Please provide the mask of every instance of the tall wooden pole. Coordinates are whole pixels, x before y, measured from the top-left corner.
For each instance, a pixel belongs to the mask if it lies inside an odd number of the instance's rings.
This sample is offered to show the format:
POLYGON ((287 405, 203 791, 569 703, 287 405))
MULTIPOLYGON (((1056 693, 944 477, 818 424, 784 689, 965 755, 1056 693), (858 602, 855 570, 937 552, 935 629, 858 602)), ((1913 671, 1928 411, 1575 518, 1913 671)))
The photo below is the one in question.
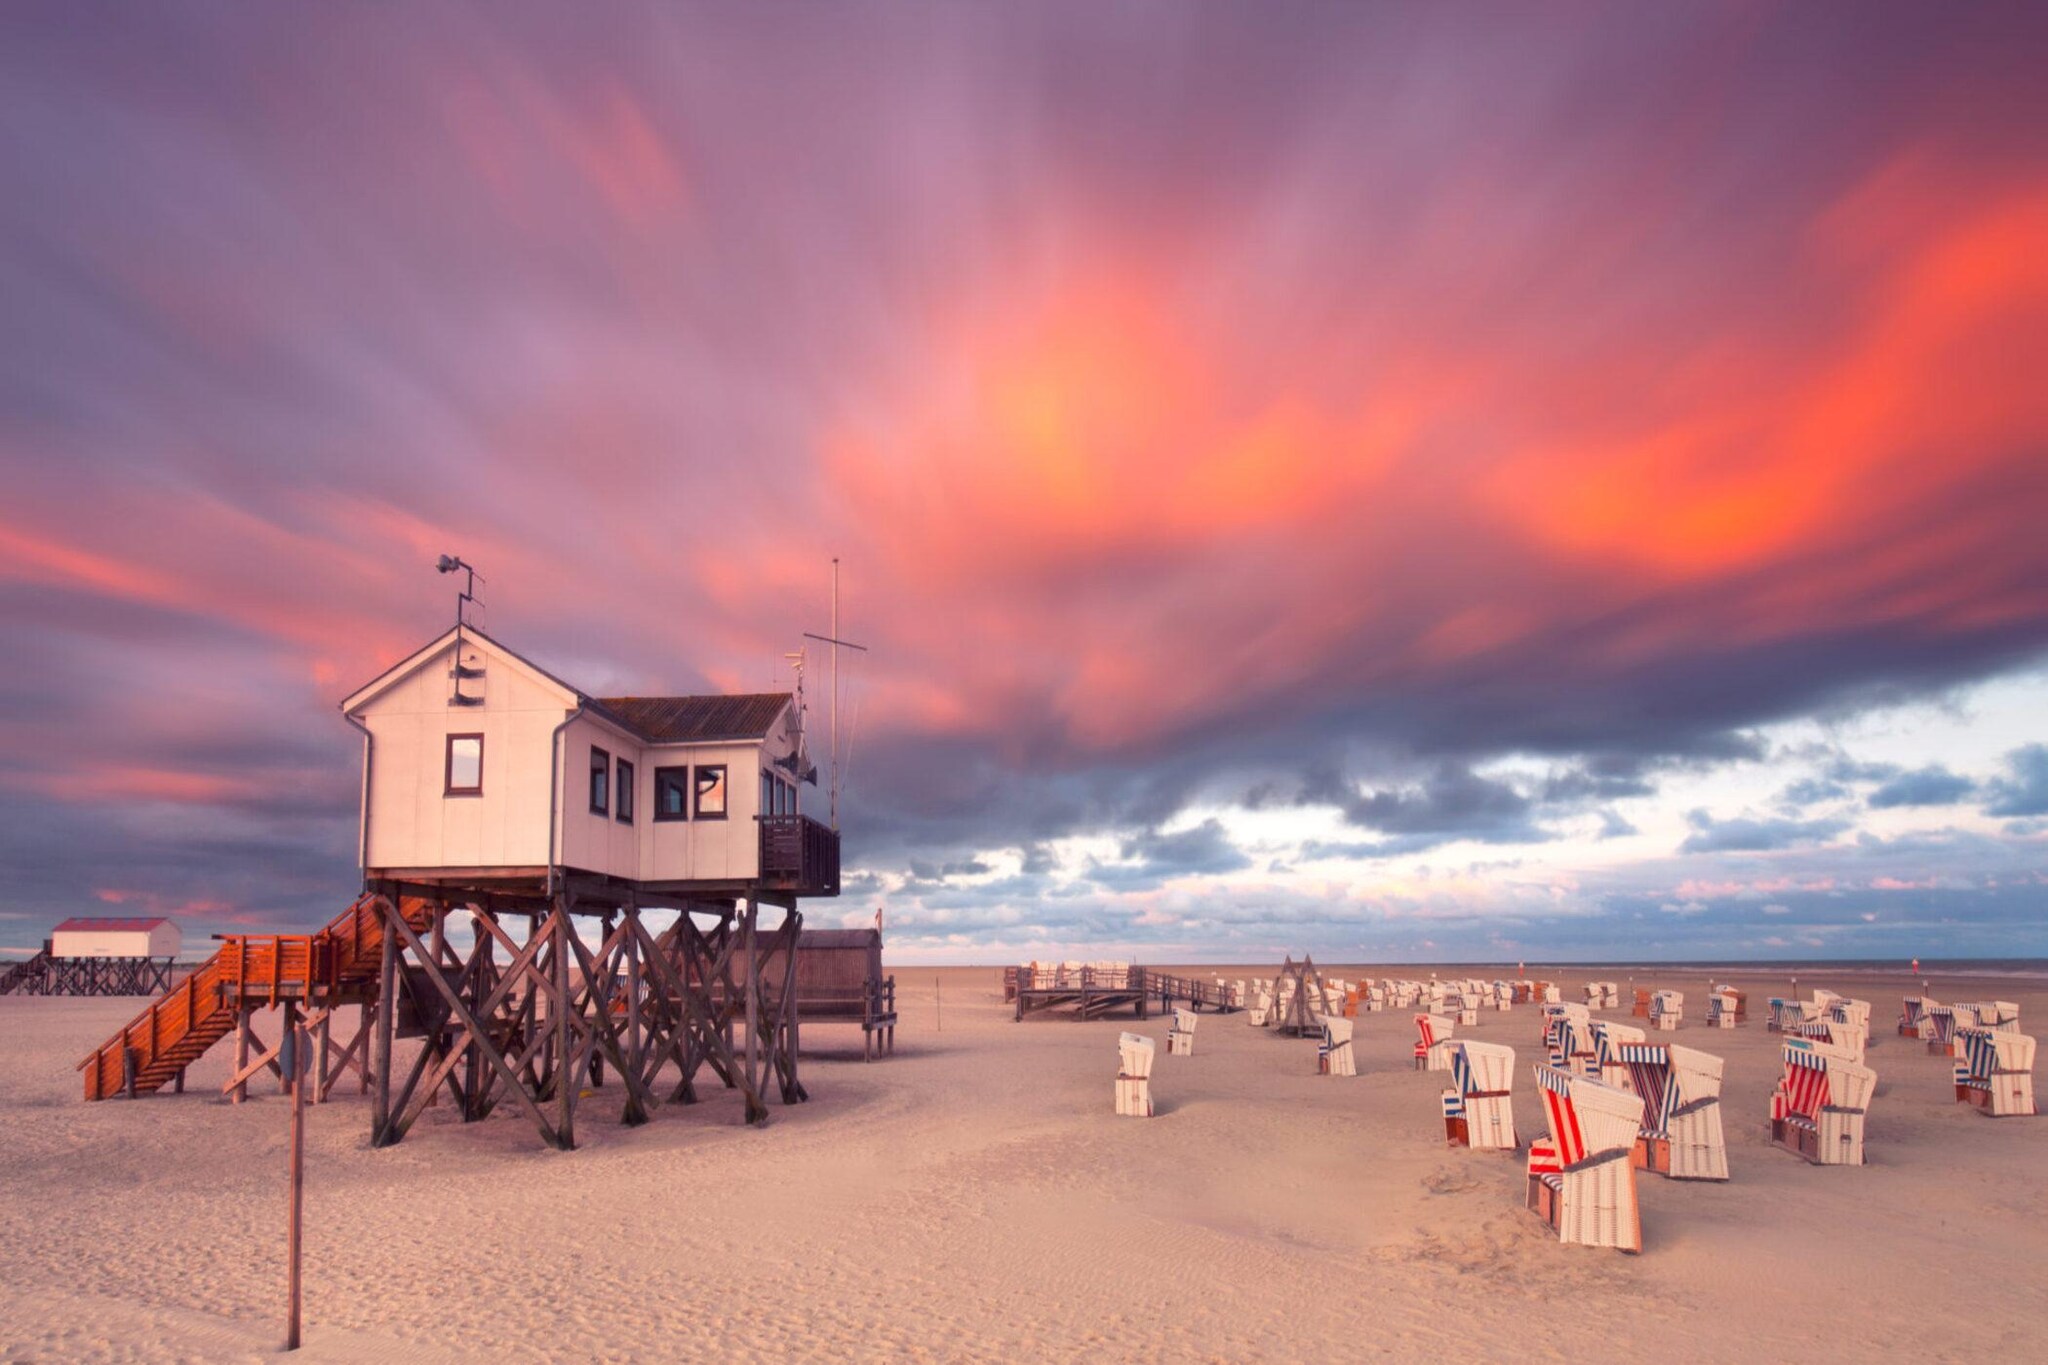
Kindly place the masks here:
POLYGON ((310 1041, 304 1030, 293 1023, 286 1036, 286 1071, 291 1093, 290 1178, 290 1203, 288 1245, 288 1286, 289 1314, 287 1350, 298 1350, 301 1344, 303 1172, 304 1158, 305 1070, 310 1041))
POLYGON ((555 1001, 553 1005, 558 1031, 557 1039, 556 1078, 558 1104, 557 1137, 559 1147, 564 1150, 574 1149, 573 1114, 579 1080, 571 1074, 574 1041, 570 1023, 569 935, 573 932, 567 897, 558 897, 556 901, 558 920, 557 934, 553 944, 555 1001))

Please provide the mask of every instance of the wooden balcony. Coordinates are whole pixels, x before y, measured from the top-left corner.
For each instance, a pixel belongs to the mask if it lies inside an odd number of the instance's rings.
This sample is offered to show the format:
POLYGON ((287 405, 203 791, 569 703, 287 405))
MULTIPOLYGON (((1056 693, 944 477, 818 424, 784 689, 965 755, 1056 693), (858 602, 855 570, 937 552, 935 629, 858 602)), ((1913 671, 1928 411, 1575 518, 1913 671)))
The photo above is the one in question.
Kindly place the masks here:
POLYGON ((839 833, 820 823, 801 815, 760 816, 760 884, 766 889, 791 892, 800 896, 835 896, 840 892, 839 833))

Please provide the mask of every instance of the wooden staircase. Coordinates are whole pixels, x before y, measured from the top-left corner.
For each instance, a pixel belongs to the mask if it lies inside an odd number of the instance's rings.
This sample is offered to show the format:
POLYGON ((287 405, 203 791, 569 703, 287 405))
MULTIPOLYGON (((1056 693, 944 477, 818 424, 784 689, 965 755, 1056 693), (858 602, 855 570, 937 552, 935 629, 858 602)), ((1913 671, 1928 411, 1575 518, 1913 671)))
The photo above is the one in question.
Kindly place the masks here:
MULTIPOLYGON (((304 1001, 374 997, 383 944, 383 923, 375 896, 366 894, 314 935, 228 939, 220 950, 77 1066, 84 1074, 84 1098, 91 1102, 127 1092, 131 1065, 135 1095, 154 1092, 175 1078, 234 1028, 239 1009, 275 1005, 286 999, 304 1001)), ((423 930, 431 920, 432 902, 408 897, 400 902, 401 913, 413 928, 423 930)))
POLYGON ((40 984, 48 970, 51 959, 47 946, 27 960, 13 964, 0 971, 0 997, 16 992, 35 993, 35 987, 40 984))

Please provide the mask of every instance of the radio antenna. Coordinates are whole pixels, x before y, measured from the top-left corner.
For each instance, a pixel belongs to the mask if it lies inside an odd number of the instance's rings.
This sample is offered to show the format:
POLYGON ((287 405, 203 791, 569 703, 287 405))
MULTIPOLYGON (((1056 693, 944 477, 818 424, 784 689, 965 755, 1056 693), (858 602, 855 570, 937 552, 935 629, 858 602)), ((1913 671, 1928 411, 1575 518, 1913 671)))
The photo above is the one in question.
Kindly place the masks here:
POLYGON ((804 638, 832 646, 831 667, 831 726, 828 804, 831 828, 838 831, 837 809, 841 780, 841 740, 839 726, 840 685, 838 651, 842 647, 865 653, 867 647, 839 638, 839 559, 835 556, 832 560, 831 633, 823 636, 805 631, 804 638))

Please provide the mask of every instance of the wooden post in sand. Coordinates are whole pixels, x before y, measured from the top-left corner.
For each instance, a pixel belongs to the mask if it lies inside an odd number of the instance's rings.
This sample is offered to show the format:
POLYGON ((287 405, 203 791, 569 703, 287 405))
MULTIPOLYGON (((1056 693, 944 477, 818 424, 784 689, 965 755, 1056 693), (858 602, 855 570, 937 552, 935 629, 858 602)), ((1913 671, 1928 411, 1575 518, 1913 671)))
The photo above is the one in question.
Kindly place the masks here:
POLYGON ((286 1034, 280 1053, 283 1074, 291 1093, 290 1176, 290 1205, 288 1235, 288 1325, 287 1350, 299 1349, 301 1342, 301 1280, 304 1125, 306 1087, 303 1073, 309 1045, 305 1030, 294 1024, 286 1034))

